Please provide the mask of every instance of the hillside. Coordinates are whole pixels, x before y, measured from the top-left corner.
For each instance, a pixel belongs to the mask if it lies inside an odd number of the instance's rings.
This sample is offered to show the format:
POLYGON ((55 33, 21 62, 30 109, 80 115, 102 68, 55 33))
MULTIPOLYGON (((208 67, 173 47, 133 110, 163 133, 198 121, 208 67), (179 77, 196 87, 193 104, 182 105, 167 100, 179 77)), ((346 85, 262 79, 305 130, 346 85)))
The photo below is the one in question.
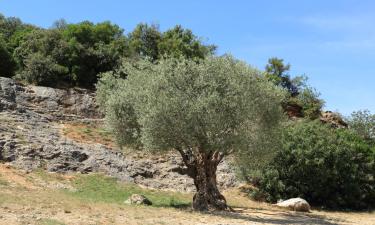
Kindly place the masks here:
MULTIPOLYGON (((35 86, 22 86, 7 78, 0 78, 0 101, 1 134, 0 138, 1 160, 9 163, 17 168, 28 171, 38 168, 43 168, 51 172, 78 172, 82 173, 99 172, 112 176, 122 181, 131 182, 148 187, 181 191, 191 191, 193 187, 192 181, 185 175, 183 166, 178 156, 169 152, 162 156, 154 156, 150 153, 139 153, 118 148, 114 145, 110 146, 96 143, 97 138, 90 142, 90 136, 82 139, 79 135, 88 134, 90 126, 98 127, 95 132, 105 132, 102 127, 102 119, 97 111, 93 94, 81 89, 62 90, 35 86), (80 123, 83 130, 76 129, 80 123), (78 137, 73 136, 78 131, 78 137), (152 163, 155 159, 158 163, 152 163)), ((236 186, 235 176, 226 163, 219 168, 219 177, 220 183, 223 188, 236 186)))
POLYGON ((103 120, 97 109, 93 93, 84 89, 58 89, 18 84, 12 79, 0 77, 0 224, 303 224, 371 224, 374 218, 374 213, 347 213, 316 211, 306 214, 284 211, 268 204, 250 201, 240 190, 240 182, 236 179, 229 160, 219 164, 218 175, 219 188, 223 190, 235 212, 228 212, 208 214, 197 213, 190 211, 191 193, 194 189, 193 181, 184 173, 185 169, 178 155, 168 152, 161 156, 150 153, 143 153, 117 147, 112 138, 103 127, 103 120), (142 193, 150 198, 154 203, 154 207, 132 207, 123 203, 131 193, 142 193))

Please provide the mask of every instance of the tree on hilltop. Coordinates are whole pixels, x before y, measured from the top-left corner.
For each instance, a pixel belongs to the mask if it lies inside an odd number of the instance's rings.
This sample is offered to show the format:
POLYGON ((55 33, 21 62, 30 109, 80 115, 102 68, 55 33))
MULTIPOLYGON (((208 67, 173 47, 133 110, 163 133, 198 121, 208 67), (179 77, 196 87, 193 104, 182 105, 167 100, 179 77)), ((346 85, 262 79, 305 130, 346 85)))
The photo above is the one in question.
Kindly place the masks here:
POLYGON ((298 95, 298 87, 294 84, 289 75, 288 72, 290 69, 290 64, 284 64, 283 59, 278 59, 280 58, 273 57, 268 60, 268 63, 265 68, 265 74, 266 78, 275 84, 284 88, 290 93, 292 97, 298 95))

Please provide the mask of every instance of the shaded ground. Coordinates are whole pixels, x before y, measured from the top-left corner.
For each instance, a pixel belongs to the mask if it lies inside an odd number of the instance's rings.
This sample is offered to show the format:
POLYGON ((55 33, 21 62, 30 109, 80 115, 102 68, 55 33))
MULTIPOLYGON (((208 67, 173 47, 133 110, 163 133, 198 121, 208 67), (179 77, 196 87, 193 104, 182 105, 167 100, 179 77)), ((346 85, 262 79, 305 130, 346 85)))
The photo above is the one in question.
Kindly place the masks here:
POLYGON ((264 203, 260 203, 249 200, 237 189, 226 190, 225 194, 230 204, 234 207, 236 212, 199 213, 191 211, 188 205, 192 194, 182 194, 175 192, 166 192, 141 188, 132 184, 117 183, 112 179, 99 175, 63 175, 39 171, 27 173, 0 164, 0 224, 50 224, 83 224, 201 224, 369 224, 374 224, 375 218, 375 213, 350 213, 315 211, 311 213, 299 213, 286 211, 264 203), (154 203, 153 207, 139 206, 130 206, 122 203, 130 193, 142 193, 151 199, 154 203))

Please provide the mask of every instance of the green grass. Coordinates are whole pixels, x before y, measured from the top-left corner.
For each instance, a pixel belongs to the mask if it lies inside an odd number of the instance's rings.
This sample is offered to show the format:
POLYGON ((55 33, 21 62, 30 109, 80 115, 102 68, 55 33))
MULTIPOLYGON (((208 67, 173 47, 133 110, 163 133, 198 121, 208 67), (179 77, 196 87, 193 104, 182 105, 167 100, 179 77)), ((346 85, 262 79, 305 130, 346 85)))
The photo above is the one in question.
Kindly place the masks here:
POLYGON ((89 135, 92 133, 92 129, 88 127, 84 128, 82 128, 82 132, 89 135))
POLYGON ((48 172, 44 169, 43 170, 43 166, 40 168, 38 168, 32 172, 40 178, 45 181, 64 181, 64 179, 62 175, 58 173, 54 173, 48 172))
POLYGON ((9 182, 8 182, 5 180, 1 179, 1 176, 0 178, 0 186, 9 186, 9 182))
POLYGON ((152 201, 154 207, 173 207, 178 208, 187 207, 190 205, 191 197, 190 195, 180 193, 152 190, 141 188, 133 184, 123 184, 116 181, 116 179, 97 174, 93 174, 89 175, 80 175, 74 180, 73 185, 76 190, 75 192, 67 191, 68 194, 86 201, 95 202, 99 202, 123 204, 128 197, 133 194, 141 194, 145 196, 152 201))
POLYGON ((38 225, 65 225, 65 223, 63 223, 57 220, 51 219, 43 219, 36 224, 38 225))
MULTIPOLYGON (((12 198, 14 197, 6 193, 1 193, 0 191, 0 206, 6 205, 5 206, 10 203, 16 202, 18 200, 14 198, 12 198)), ((4 187, 0 187, 0 190, 5 189, 4 187)))
POLYGON ((111 132, 104 128, 97 128, 97 132, 103 137, 103 139, 108 141, 113 139, 113 136, 111 132))
POLYGON ((73 138, 77 138, 82 141, 83 140, 101 143, 104 142, 105 144, 109 144, 114 143, 114 140, 112 134, 101 125, 99 124, 87 124, 73 123, 66 127, 62 130, 63 134, 68 136, 72 134, 73 138))
POLYGON ((0 186, 9 186, 9 182, 3 179, 0 173, 0 186))

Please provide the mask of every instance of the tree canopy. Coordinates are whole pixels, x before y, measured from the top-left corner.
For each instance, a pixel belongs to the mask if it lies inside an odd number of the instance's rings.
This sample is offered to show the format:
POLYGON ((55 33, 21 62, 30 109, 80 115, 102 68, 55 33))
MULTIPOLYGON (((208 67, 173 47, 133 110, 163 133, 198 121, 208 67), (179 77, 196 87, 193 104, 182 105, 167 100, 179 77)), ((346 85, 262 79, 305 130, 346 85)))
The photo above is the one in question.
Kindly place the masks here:
POLYGON ((283 59, 278 59, 280 58, 273 57, 268 60, 268 63, 265 68, 265 74, 266 78, 273 82, 274 84, 282 87, 286 89, 291 95, 292 96, 296 96, 298 93, 298 87, 294 84, 289 75, 288 72, 290 69, 290 64, 284 64, 283 59))
POLYGON ((124 30, 117 25, 107 21, 96 23, 85 21, 77 23, 68 23, 64 20, 58 20, 48 29, 39 28, 22 22, 20 19, 11 17, 7 18, 0 14, 0 56, 2 60, 0 64, 0 71, 3 76, 15 76, 26 81, 48 86, 77 86, 93 88, 100 73, 118 69, 123 59, 149 59, 155 62, 164 57, 176 57, 197 58, 201 59, 213 54, 215 47, 211 45, 206 45, 189 30, 179 26, 161 33, 158 26, 141 23, 136 26, 134 30, 126 34, 124 30), (46 74, 45 71, 37 71, 42 68, 40 62, 44 56, 47 60, 43 63, 47 62, 55 68, 59 68, 59 72, 52 81, 50 76, 46 77, 42 75, 37 79, 26 77, 32 74, 46 74), (34 63, 39 63, 38 65, 30 65, 34 63))
POLYGON ((129 39, 129 46, 133 56, 144 58, 148 58, 152 60, 157 60, 159 57, 158 43, 159 44, 161 40, 161 34, 157 25, 150 25, 141 23, 137 25, 133 31, 128 35, 129 39))
POLYGON ((192 31, 188 29, 184 29, 182 26, 178 25, 173 28, 164 32, 161 41, 158 46, 160 56, 165 57, 176 57, 174 58, 184 57, 192 59, 202 59, 209 55, 213 55, 217 47, 213 45, 201 45, 202 41, 194 35, 192 31))

